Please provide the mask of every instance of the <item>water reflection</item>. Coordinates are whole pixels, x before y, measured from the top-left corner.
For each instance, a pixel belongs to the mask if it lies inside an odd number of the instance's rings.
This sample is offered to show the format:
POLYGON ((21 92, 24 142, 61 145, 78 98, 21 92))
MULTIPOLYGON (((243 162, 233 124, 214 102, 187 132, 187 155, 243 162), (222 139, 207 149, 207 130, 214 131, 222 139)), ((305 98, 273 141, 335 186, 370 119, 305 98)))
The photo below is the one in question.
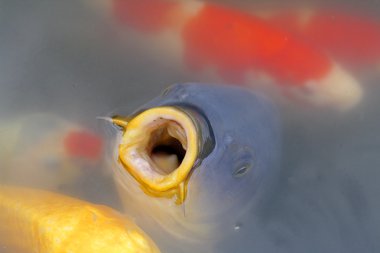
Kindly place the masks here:
MULTIPOLYGON (((176 37, 169 33, 157 37, 158 17, 139 9, 138 5, 148 1, 79 1, 1 1, 0 6, 0 140, 2 161, 0 169, 1 181, 57 191, 96 203, 102 203, 122 211, 120 199, 112 178, 114 172, 107 161, 109 149, 105 148, 106 156, 94 162, 85 152, 83 158, 67 156, 61 137, 75 128, 75 133, 89 132, 107 139, 101 128, 105 125, 95 118, 121 109, 128 114, 172 83, 191 81, 219 83, 232 83, 265 93, 278 105, 283 128, 282 159, 278 182, 252 212, 232 225, 233 234, 214 248, 217 252, 245 252, 249 251, 272 252, 375 252, 380 246, 377 239, 380 235, 378 188, 379 143, 378 132, 379 118, 377 110, 379 104, 378 47, 378 19, 379 7, 372 1, 320 1, 313 3, 298 2, 228 1, 212 1, 230 21, 235 23, 239 34, 258 22, 274 29, 268 34, 286 34, 294 46, 275 56, 268 54, 267 46, 272 45, 262 38, 243 36, 238 40, 213 24, 196 29, 196 21, 224 23, 218 17, 212 21, 211 15, 200 16, 200 5, 185 5, 184 1, 168 4, 189 8, 189 15, 180 15, 174 10, 172 18, 183 21, 168 24, 165 29, 179 29, 193 17, 203 18, 193 22, 187 33, 188 39, 176 37), (324 74, 335 68, 340 72, 329 79, 332 88, 319 93, 324 74), (37 114, 57 118, 57 125, 51 127, 46 121, 32 116, 37 114), (346 105, 353 93, 349 90, 362 91, 349 106, 339 106, 341 101, 346 105), (261 47, 246 54, 245 50, 259 40, 261 47), (255 70, 246 78, 248 62, 252 60, 255 70), (133 15, 127 16, 131 2, 135 5, 133 15), (21 124, 27 126, 21 134, 15 132, 21 124), (183 53, 186 46, 190 52, 186 60, 183 53), (334 108, 348 108, 344 112, 329 109, 334 108), (118 5, 117 14, 112 11, 118 5), (141 21, 144 26, 136 26, 141 21)), ((165 238, 156 243, 170 245, 171 241, 165 238)), ((210 5, 211 1, 205 1, 202 5, 210 5)), ((190 246, 181 251, 193 250, 190 246)), ((158 225, 155 232, 161 233, 158 225)), ((0 252, 7 251, 0 246, 0 252)))

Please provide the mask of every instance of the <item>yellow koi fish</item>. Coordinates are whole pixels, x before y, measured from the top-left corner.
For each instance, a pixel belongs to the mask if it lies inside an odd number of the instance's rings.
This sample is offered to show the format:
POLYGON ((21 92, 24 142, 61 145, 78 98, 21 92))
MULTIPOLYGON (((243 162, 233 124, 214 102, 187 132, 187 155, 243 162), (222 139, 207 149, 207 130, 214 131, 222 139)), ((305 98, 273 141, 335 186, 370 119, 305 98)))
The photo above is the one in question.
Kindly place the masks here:
POLYGON ((134 223, 112 209, 105 206, 96 205, 83 201, 57 194, 34 189, 0 186, 0 247, 12 249, 11 252, 55 253, 156 253, 160 252, 152 240, 134 223))

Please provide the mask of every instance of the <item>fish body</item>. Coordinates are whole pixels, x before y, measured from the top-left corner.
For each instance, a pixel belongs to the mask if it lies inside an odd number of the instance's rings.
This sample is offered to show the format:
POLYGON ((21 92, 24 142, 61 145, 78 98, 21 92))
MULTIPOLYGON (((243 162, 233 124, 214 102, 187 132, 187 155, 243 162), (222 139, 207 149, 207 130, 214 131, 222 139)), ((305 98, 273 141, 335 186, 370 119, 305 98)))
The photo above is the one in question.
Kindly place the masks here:
POLYGON ((238 10, 220 5, 197 1, 145 0, 140 1, 128 0, 117 0, 109 1, 105 0, 108 4, 108 11, 116 21, 130 31, 128 38, 141 35, 141 42, 137 42, 148 55, 157 44, 162 45, 158 58, 167 60, 169 55, 175 55, 179 65, 197 75, 200 79, 204 75, 213 82, 233 83, 253 88, 273 91, 315 106, 330 106, 342 109, 351 108, 361 100, 362 92, 359 82, 324 51, 310 43, 258 16, 238 10))
POLYGON ((130 220, 108 207, 93 204, 61 195, 45 191, 7 186, 0 186, 0 245, 23 252, 54 253, 67 253, 71 252, 80 253, 112 252, 116 253, 151 253, 159 251, 153 242, 130 220))
POLYGON ((336 59, 343 63, 356 69, 373 68, 379 65, 380 57, 380 21, 375 18, 368 17, 368 15, 361 15, 352 11, 348 11, 332 9, 305 8, 303 9, 288 9, 277 11, 267 12, 267 20, 279 28, 286 30, 306 39, 317 46, 325 50, 336 59))
POLYGON ((83 168, 92 166, 97 164, 101 161, 103 141, 99 136, 84 127, 51 114, 45 114, 41 113, 22 116, 2 122, 0 126, 0 139, 1 145, 0 150, 1 164, 0 168, 1 182, 30 186, 47 189, 56 190, 65 185, 73 182, 82 175, 83 168))
POLYGON ((233 234, 240 218, 249 214, 272 184, 277 173, 281 147, 280 126, 276 109, 272 103, 262 96, 241 88, 222 86, 188 83, 171 86, 161 95, 144 105, 129 116, 122 112, 118 115, 128 116, 123 125, 118 117, 114 124, 122 126, 123 130, 119 131, 113 161, 120 161, 114 165, 115 178, 119 186, 120 197, 124 201, 126 212, 140 221, 143 228, 151 233, 156 242, 161 243, 160 248, 171 251, 176 247, 194 249, 195 245, 202 247, 198 250, 205 250, 204 245, 210 246, 223 238, 227 238, 233 234), (162 163, 166 153, 166 163, 162 163), (178 159, 173 163, 173 155, 178 159), (158 163, 156 156, 161 156, 158 163))

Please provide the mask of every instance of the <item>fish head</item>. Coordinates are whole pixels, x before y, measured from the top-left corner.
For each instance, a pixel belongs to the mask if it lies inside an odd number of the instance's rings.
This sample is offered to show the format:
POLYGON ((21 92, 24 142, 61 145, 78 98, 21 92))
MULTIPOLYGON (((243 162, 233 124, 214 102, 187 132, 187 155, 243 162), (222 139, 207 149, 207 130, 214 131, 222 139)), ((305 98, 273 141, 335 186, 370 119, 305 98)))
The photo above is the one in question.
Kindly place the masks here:
POLYGON ((116 179, 122 185, 121 198, 127 199, 125 206, 130 209, 135 204, 139 216, 144 212, 153 217, 158 224, 171 234, 183 238, 210 238, 221 232, 216 227, 224 227, 222 231, 232 231, 239 215, 247 211, 258 198, 257 194, 270 176, 275 174, 280 151, 280 129, 276 111, 273 105, 263 97, 243 89, 231 87, 195 84, 179 84, 170 87, 159 96, 139 109, 124 121, 117 117, 113 118, 114 123, 122 128, 120 137, 116 143, 115 158, 119 161, 114 171, 116 179), (231 228, 226 230, 226 223, 231 228))

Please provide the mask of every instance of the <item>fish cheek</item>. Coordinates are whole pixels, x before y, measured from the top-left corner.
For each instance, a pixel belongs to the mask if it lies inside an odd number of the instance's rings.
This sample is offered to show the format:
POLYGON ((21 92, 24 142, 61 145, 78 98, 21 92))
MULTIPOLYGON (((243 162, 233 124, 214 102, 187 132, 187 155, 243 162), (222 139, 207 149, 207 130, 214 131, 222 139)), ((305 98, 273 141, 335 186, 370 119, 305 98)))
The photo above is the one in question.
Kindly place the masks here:
MULTIPOLYGON (((209 211, 208 217, 212 218, 223 217, 223 220, 233 219, 234 216, 239 214, 254 196, 254 189, 255 185, 253 151, 248 147, 243 147, 237 144, 230 143, 232 145, 219 146, 219 152, 213 153, 202 163, 201 170, 194 172, 194 181, 203 183, 197 184, 200 188, 199 195, 203 199, 202 203, 209 207, 204 209, 209 211)), ((195 182, 189 190, 189 192, 196 187, 195 182)))
POLYGON ((224 162, 225 166, 227 165, 228 167, 226 171, 229 174, 226 177, 227 182, 224 183, 229 186, 225 196, 226 200, 231 203, 232 207, 231 208, 239 207, 241 209, 254 198, 255 191, 257 179, 255 168, 254 152, 251 147, 247 146, 243 146, 236 143, 231 143, 227 151, 229 155, 223 155, 229 160, 224 162))

